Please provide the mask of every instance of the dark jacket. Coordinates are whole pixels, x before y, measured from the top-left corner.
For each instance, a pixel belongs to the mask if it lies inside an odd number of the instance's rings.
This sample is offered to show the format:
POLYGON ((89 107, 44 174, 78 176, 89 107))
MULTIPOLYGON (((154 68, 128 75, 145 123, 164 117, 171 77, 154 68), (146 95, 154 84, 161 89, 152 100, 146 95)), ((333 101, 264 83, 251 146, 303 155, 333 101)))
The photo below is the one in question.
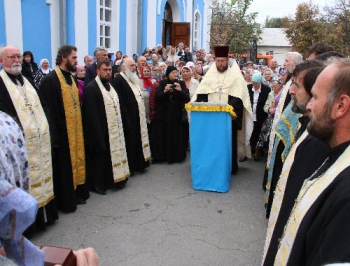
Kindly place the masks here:
POLYGON ((21 72, 23 76, 32 81, 34 80, 34 76, 33 75, 38 69, 38 67, 36 63, 34 62, 31 63, 31 65, 25 62, 25 63, 22 64, 22 70, 21 72), (31 67, 33 71, 32 73, 31 71, 31 67))
POLYGON ((86 69, 86 71, 84 83, 84 90, 90 82, 96 78, 97 74, 97 62, 92 63, 90 66, 89 65, 86 69))
MULTIPOLYGON (((268 97, 268 95, 271 90, 271 88, 261 83, 261 91, 259 95, 258 101, 256 109, 256 116, 257 122, 258 124, 262 124, 265 120, 268 114, 264 112, 263 108, 268 97)), ((250 84, 246 87, 248 87, 249 97, 250 95, 250 100, 252 108, 253 110, 253 104, 254 94, 252 90, 253 86, 254 85, 250 84)))

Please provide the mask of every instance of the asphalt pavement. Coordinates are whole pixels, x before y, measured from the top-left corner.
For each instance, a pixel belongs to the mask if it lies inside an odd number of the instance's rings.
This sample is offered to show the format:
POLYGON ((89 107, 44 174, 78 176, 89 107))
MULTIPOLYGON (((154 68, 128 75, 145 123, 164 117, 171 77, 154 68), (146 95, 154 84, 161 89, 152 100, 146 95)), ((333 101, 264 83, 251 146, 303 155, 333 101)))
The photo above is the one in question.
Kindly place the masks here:
POLYGON ((261 185, 265 164, 265 160, 258 162, 250 160, 239 164, 239 170, 238 175, 232 176, 231 187, 229 193, 219 193, 203 191, 197 191, 192 189, 189 157, 185 162, 177 164, 153 164, 143 174, 130 177, 126 187, 121 190, 108 190, 105 196, 92 193, 86 205, 79 205, 76 212, 68 214, 60 213, 60 218, 44 232, 33 235, 30 240, 38 245, 49 245, 67 247, 74 249, 93 247, 98 253, 100 260, 100 265, 107 266, 118 265, 137 266, 184 265, 214 265, 253 266, 260 265, 262 256, 267 224, 264 211, 264 195, 261 185))

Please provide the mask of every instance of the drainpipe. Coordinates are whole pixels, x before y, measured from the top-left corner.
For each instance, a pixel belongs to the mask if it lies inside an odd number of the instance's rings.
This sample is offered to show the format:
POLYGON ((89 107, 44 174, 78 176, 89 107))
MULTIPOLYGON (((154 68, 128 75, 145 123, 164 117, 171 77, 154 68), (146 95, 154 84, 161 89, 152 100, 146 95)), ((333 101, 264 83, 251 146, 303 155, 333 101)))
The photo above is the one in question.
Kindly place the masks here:
POLYGON ((60 30, 60 46, 66 44, 67 36, 67 32, 66 25, 67 27, 66 20, 66 0, 60 0, 59 2, 60 22, 59 20, 60 30))

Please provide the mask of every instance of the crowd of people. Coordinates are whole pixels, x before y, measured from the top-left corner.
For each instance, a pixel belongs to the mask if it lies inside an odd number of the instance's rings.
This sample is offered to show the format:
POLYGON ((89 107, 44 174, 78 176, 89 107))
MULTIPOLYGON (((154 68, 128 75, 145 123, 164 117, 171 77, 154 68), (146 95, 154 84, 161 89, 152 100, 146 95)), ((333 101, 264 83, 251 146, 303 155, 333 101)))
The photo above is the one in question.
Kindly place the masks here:
MULTIPOLYGON (((349 169, 349 140, 350 92, 346 85, 349 81, 350 61, 327 44, 317 44, 310 48, 308 59, 303 62, 302 55, 296 52, 288 52, 281 67, 274 58, 268 66, 259 66, 250 61, 242 63, 228 57, 229 47, 214 47, 213 54, 208 54, 202 49, 191 50, 180 42, 176 47, 159 45, 153 49, 146 49, 143 54, 124 55, 119 50, 112 61, 105 47, 96 47, 93 56, 84 56, 84 64, 78 65, 77 46, 64 45, 58 49, 55 65, 51 70, 48 59, 41 59, 38 67, 30 50, 23 53, 16 47, 8 46, 0 48, 0 126, 4 125, 0 136, 8 136, 2 143, 0 179, 4 192, 18 187, 37 201, 28 211, 35 215, 17 236, 41 230, 58 220, 58 211, 74 212, 79 204, 85 204, 92 192, 105 196, 108 189, 123 189, 130 176, 141 174, 152 164, 183 162, 190 147, 189 136, 189 115, 184 104, 191 102, 208 102, 231 105, 235 116, 232 122, 232 174, 238 174, 238 162, 242 163, 252 157, 258 162, 264 155, 264 150, 268 149, 267 163, 262 185, 266 193, 265 202, 266 216, 269 221, 262 265, 319 265, 329 263, 350 261, 347 224, 349 198, 347 173, 349 169)), ((19 252, 11 253, 11 245, 6 246, 9 236, 0 235, 0 240, 9 258, 18 262, 26 260, 26 254, 19 252)), ((19 239, 9 239, 18 244, 19 239)), ((23 211, 12 206, 18 212, 23 211)))

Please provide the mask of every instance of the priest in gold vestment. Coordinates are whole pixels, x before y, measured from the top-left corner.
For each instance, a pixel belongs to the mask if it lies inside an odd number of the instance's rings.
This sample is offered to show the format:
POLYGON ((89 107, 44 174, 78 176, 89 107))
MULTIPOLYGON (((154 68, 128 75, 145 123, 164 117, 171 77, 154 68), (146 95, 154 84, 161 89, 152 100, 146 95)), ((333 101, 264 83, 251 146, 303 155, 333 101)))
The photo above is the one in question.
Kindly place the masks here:
MULTIPOLYGON (((0 62, 3 68, 0 72, 0 110, 8 114, 18 123, 22 130, 25 140, 27 146, 29 170, 29 187, 25 188, 38 202, 39 208, 35 223, 30 227, 30 231, 38 229, 45 230, 45 225, 52 223, 59 218, 54 198, 52 171, 51 148, 51 142, 49 122, 46 110, 39 93, 35 87, 31 82, 21 75, 21 69, 22 55, 18 48, 11 46, 6 46, 0 49, 0 62)), ((18 173, 16 175, 20 176, 22 174, 18 173)), ((15 139, 11 141, 19 141, 15 139)), ((15 184, 19 187, 21 185, 15 184)))
POLYGON ((67 212, 72 212, 76 210, 78 204, 85 204, 88 197, 89 193, 85 185, 85 155, 81 111, 81 105, 79 99, 78 89, 76 80, 71 73, 76 71, 77 62, 77 48, 70 45, 63 45, 58 52, 56 60, 56 68, 47 75, 43 81, 40 90, 47 104, 50 111, 50 117, 53 124, 53 141, 54 145, 53 160, 53 167, 54 189, 57 205, 60 210, 67 212))

